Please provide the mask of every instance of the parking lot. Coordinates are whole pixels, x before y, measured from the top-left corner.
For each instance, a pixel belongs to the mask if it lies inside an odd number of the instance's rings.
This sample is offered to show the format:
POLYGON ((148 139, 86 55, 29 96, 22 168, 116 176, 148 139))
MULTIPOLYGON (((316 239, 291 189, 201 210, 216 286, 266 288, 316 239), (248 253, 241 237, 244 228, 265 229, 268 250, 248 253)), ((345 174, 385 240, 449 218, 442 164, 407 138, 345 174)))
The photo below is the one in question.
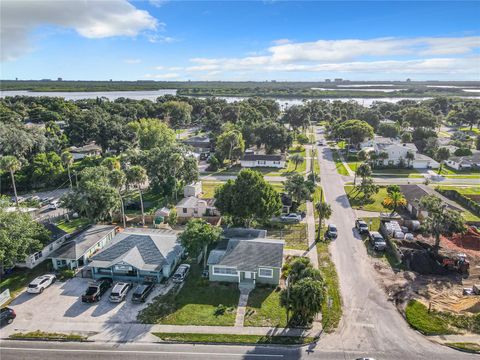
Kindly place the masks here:
POLYGON ((41 294, 32 294, 24 292, 15 299, 9 306, 15 310, 17 317, 14 323, 22 324, 22 328, 29 322, 34 327, 40 324, 46 324, 58 322, 79 323, 97 322, 102 323, 131 323, 136 322, 136 317, 139 311, 146 307, 147 303, 160 294, 168 291, 172 285, 157 284, 145 303, 138 304, 132 303, 131 298, 133 290, 128 293, 127 300, 120 303, 111 303, 108 298, 111 290, 110 289, 104 294, 99 302, 95 303, 82 303, 81 296, 86 290, 91 279, 74 278, 64 282, 57 282, 49 287, 41 294))

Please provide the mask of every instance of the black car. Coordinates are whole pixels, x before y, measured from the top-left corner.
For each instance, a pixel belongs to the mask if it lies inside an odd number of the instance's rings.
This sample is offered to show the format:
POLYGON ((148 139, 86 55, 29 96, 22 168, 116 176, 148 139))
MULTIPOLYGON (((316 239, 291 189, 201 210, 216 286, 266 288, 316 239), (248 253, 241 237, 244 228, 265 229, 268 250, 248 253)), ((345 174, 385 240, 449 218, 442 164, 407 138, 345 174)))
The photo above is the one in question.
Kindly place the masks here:
POLYGON ((103 294, 112 286, 112 280, 110 279, 100 279, 96 281, 91 283, 90 283, 88 288, 86 292, 82 297, 82 302, 98 302, 103 294))
POLYGON ((16 314, 14 310, 10 308, 6 307, 0 310, 0 326, 4 326, 8 324, 11 324, 16 317, 16 314))
POLYGON ((136 287, 134 292, 132 296, 132 302, 145 302, 147 297, 152 291, 155 285, 153 282, 143 282, 136 287))

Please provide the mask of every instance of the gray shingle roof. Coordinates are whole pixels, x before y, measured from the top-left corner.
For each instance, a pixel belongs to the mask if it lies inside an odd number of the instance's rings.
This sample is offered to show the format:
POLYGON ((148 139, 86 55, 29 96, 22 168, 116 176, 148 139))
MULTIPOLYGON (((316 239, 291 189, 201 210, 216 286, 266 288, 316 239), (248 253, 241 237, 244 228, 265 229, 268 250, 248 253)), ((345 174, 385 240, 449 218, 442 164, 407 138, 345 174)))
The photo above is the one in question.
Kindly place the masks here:
POLYGON ((80 258, 91 248, 115 230, 116 226, 112 225, 95 225, 83 231, 70 241, 62 246, 51 254, 48 258, 54 258, 72 260, 76 260, 80 258))
POLYGON ((425 185, 399 185, 400 189, 408 203, 417 204, 420 199, 424 196, 429 195, 433 195, 439 198, 446 203, 449 208, 460 211, 464 211, 464 209, 453 201, 445 197, 431 188, 425 185))
POLYGON ((93 257, 91 267, 110 267, 121 262, 126 263, 140 270, 149 271, 158 271, 165 265, 174 263, 176 258, 182 253, 183 249, 179 242, 177 242, 177 236, 174 232, 149 229, 126 229, 124 232, 117 234, 112 242, 105 248, 93 257))
POLYGON ((285 156, 280 154, 245 154, 241 159, 241 160, 252 161, 260 160, 277 161, 285 160, 285 156))
POLYGON ((241 240, 237 239, 230 239, 226 250, 213 250, 208 259, 208 265, 219 265, 235 267, 239 270, 245 270, 256 271, 260 267, 272 267, 281 268, 283 259, 283 252, 284 242, 279 240, 263 239, 245 239, 241 240))

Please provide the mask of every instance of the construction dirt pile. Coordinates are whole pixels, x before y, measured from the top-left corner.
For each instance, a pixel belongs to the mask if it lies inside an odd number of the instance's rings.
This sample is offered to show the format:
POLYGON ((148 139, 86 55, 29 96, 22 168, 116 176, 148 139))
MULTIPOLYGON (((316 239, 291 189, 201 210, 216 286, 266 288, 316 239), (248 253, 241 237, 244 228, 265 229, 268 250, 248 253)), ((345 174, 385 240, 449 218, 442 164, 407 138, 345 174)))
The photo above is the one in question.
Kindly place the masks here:
POLYGON ((469 227, 466 232, 467 233, 461 234, 455 234, 448 239, 456 245, 462 248, 476 251, 480 251, 480 231, 473 227, 469 227))

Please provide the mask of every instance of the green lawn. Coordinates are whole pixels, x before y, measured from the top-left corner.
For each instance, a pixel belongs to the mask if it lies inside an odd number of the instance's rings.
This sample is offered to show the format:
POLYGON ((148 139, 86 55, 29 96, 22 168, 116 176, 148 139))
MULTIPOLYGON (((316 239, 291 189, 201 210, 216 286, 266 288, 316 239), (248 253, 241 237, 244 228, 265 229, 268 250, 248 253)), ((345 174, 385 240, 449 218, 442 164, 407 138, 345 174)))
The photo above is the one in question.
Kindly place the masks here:
MULTIPOLYGON (((301 250, 308 250, 307 227, 306 223, 292 224, 281 224, 275 224, 275 227, 271 229, 266 229, 269 238, 277 239, 285 241, 285 248, 301 250)), ((265 226, 261 227, 265 229, 265 226)))
POLYGON ((406 313, 406 318, 411 327, 419 331, 425 335, 437 335, 454 334, 455 332, 451 330, 442 318, 438 317, 434 311, 429 313, 427 307, 421 303, 415 300, 411 300, 408 304, 405 311, 406 313))
POLYGON ((0 292, 2 292, 6 289, 10 290, 11 297, 14 298, 35 278, 40 275, 44 274, 51 270, 51 265, 52 265, 50 260, 46 260, 41 263, 32 269, 24 268, 19 268, 17 267, 13 269, 12 273, 4 276, 2 276, 0 283, 0 292))
POLYGON ((339 285, 338 277, 334 263, 332 262, 328 248, 328 242, 321 241, 317 243, 317 248, 319 264, 319 269, 321 272, 326 285, 326 295, 322 305, 322 326, 324 331, 328 333, 334 331, 337 327, 340 321, 342 314, 342 302, 339 285))
POLYGON ((461 186, 457 185, 453 186, 447 186, 441 185, 443 186, 439 186, 436 188, 443 190, 455 190, 461 194, 466 196, 471 195, 480 195, 480 186, 461 186))
POLYGON ((19 332, 20 333, 14 333, 9 336, 10 339, 30 340, 53 341, 63 341, 82 342, 87 340, 87 337, 82 335, 70 333, 71 334, 61 333, 57 333, 43 332, 39 330, 35 331, 23 333, 19 332))
POLYGON ((266 344, 289 345, 298 345, 307 344, 316 340, 312 337, 282 336, 276 336, 246 335, 222 334, 190 333, 152 333, 163 341, 174 342, 199 343, 211 343, 244 344, 266 344))
POLYGON ((209 280, 201 277, 201 271, 199 266, 192 265, 191 271, 182 289, 178 292, 174 288, 166 295, 159 296, 146 308, 139 313, 138 320, 143 323, 148 324, 186 325, 233 326, 235 321, 236 313, 239 297, 238 284, 234 283, 229 284, 215 283, 209 282, 209 280))
POLYGON ((340 156, 337 151, 338 150, 332 150, 333 160, 335 161, 337 172, 341 175, 347 176, 349 175, 348 171, 345 166, 341 160, 340 156))
POLYGON ((362 162, 360 161, 348 161, 347 164, 352 171, 355 172, 360 164, 362 164, 362 162))
POLYGON ((258 285, 249 295, 244 324, 246 326, 277 327, 287 327, 286 309, 280 306, 280 291, 272 287, 261 287, 258 285))
POLYGON ((368 200, 362 205, 362 193, 357 192, 352 185, 348 185, 344 187, 344 188, 348 198, 352 207, 356 209, 362 209, 368 211, 381 212, 390 211, 384 207, 382 203, 387 195, 387 189, 384 187, 380 187, 379 192, 373 195, 370 200, 368 200))
POLYGON ((382 168, 382 169, 381 169, 376 168, 372 169, 373 176, 388 176, 388 175, 396 177, 420 178, 424 177, 421 173, 419 173, 417 169, 405 168, 386 169, 382 168))
MULTIPOLYGON (((218 186, 219 187, 225 183, 226 182, 218 181, 202 181, 202 193, 200 197, 206 199, 215 197, 214 196, 215 190, 218 186)), ((283 183, 279 182, 270 182, 270 184, 276 191, 280 193, 284 191, 284 187, 283 183)))
POLYGON ((71 233, 77 230, 81 229, 85 227, 91 223, 90 220, 83 218, 76 218, 78 219, 73 219, 69 221, 63 220, 56 224, 56 226, 67 233, 71 233))
POLYGON ((448 166, 443 166, 441 172, 437 170, 437 173, 445 177, 457 178, 461 179, 462 178, 479 178, 480 180, 480 169, 462 170, 456 170, 452 168, 446 167, 448 166))

